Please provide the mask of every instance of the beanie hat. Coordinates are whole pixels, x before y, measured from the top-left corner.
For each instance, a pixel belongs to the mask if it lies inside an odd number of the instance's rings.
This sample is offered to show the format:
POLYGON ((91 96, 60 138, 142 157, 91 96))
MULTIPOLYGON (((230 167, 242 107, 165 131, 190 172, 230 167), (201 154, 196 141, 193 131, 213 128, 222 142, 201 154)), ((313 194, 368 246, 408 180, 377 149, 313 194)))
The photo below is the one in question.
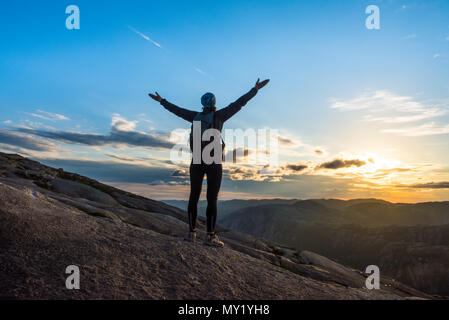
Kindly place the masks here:
POLYGON ((205 94, 204 94, 201 99, 201 104, 202 104, 204 108, 215 108, 216 106, 216 99, 215 95, 209 92, 205 94))

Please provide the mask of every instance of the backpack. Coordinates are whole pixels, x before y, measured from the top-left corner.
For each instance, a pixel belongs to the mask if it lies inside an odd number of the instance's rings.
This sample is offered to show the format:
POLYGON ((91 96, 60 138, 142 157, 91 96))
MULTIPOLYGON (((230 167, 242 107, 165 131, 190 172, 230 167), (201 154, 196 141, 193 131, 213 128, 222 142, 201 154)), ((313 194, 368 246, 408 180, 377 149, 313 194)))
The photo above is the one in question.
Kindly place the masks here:
MULTIPOLYGON (((206 114, 202 112, 197 113, 192 123, 190 137, 190 147, 193 152, 193 122, 198 121, 202 122, 201 123, 201 137, 203 137, 204 132, 209 129, 214 128, 215 118, 215 111, 213 111, 206 114)), ((209 141, 201 141, 201 150, 208 144, 211 142, 209 141)), ((222 140, 222 152, 224 149, 225 145, 223 139, 222 140)))

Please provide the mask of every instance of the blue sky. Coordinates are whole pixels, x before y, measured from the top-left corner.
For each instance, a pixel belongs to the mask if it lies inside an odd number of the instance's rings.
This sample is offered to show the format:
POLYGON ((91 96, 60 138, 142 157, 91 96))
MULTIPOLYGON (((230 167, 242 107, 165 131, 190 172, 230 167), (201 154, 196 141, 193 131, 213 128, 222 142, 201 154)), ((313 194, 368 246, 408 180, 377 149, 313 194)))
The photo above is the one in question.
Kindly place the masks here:
POLYGON ((446 200, 449 193, 444 183, 449 180, 448 160, 449 104, 449 1, 435 1, 253 1, 19 1, 4 3, 0 14, 1 34, 0 55, 0 146, 3 151, 22 153, 53 165, 65 164, 83 174, 161 198, 171 196, 154 194, 154 185, 180 182, 177 197, 182 198, 188 187, 185 180, 174 179, 169 172, 177 168, 163 164, 166 152, 133 144, 85 143, 65 137, 64 133, 108 135, 112 128, 161 136, 177 128, 190 128, 188 124, 170 114, 148 98, 147 93, 156 90, 165 98, 183 107, 200 110, 200 96, 208 90, 216 94, 219 107, 224 107, 250 89, 258 77, 271 79, 269 86, 258 94, 240 113, 226 124, 226 128, 278 128, 294 145, 280 153, 284 169, 290 164, 306 163, 310 169, 300 173, 287 170, 275 178, 258 176, 256 168, 244 167, 254 173, 243 177, 230 174, 224 183, 224 195, 230 197, 337 197, 344 198, 374 196, 399 201, 446 200), (367 163, 374 157, 376 165, 343 167, 338 170, 314 170, 322 164, 338 160, 359 159, 367 163), (144 180, 117 175, 117 170, 95 170, 104 163, 150 172, 144 180), (65 8, 72 3, 80 8, 81 30, 67 30, 65 8), (365 8, 372 3, 380 8, 380 30, 367 30, 365 8), (157 158, 159 162, 145 161, 144 157, 157 158), (152 38, 161 48, 142 36, 152 38), (32 143, 42 146, 30 150, 32 143), (324 152, 316 154, 317 147, 324 152))

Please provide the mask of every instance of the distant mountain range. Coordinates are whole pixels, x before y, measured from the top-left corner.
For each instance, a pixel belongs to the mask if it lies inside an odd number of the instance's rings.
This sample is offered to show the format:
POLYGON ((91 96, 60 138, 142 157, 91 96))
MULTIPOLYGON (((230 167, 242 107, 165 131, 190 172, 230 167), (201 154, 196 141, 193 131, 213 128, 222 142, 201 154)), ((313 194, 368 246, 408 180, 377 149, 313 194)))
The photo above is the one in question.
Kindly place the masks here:
MULTIPOLYGON (((219 202, 219 221, 223 226, 235 231, 247 233, 259 238, 298 250, 310 250, 329 257, 352 267, 360 269, 371 264, 378 265, 385 274, 418 289, 435 294, 449 295, 449 202, 433 202, 413 204, 397 204, 375 199, 360 199, 347 201, 330 199, 300 200, 276 200, 235 200, 219 202)), ((169 201, 173 205, 180 207, 186 206, 186 202, 178 201, 169 201)), ((200 202, 200 211, 204 211, 205 201, 200 202)))
MULTIPOLYGON (((371 199, 338 200, 332 199, 294 200, 276 199, 264 199, 260 200, 235 200, 219 201, 219 212, 218 221, 225 221, 230 214, 240 215, 237 211, 241 209, 262 210, 262 212, 270 212, 274 205, 277 211, 276 214, 283 214, 290 212, 295 220, 302 220, 312 222, 322 222, 342 224, 356 224, 367 227, 393 226, 391 225, 404 226, 433 225, 438 225, 449 224, 449 201, 445 202, 430 202, 413 204, 397 203, 391 203, 383 200, 371 199)), ((188 202, 183 200, 164 200, 164 202, 180 209, 186 210, 188 202)), ((203 200, 199 202, 198 208, 200 216, 205 216, 205 210, 207 206, 207 201, 203 200)))

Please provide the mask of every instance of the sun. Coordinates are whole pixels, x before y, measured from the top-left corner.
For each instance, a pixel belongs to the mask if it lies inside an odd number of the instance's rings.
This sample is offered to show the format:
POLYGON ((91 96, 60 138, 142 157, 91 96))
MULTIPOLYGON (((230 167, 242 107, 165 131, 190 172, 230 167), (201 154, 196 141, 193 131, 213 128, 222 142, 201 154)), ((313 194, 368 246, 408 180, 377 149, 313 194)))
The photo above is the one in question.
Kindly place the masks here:
POLYGON ((352 158, 361 160, 364 165, 348 167, 344 173, 352 176, 362 182, 369 183, 373 188, 377 188, 388 185, 399 184, 404 181, 408 180, 414 176, 410 175, 413 173, 413 166, 408 165, 399 160, 384 157, 378 154, 368 153, 367 154, 355 155, 346 158, 352 158))

